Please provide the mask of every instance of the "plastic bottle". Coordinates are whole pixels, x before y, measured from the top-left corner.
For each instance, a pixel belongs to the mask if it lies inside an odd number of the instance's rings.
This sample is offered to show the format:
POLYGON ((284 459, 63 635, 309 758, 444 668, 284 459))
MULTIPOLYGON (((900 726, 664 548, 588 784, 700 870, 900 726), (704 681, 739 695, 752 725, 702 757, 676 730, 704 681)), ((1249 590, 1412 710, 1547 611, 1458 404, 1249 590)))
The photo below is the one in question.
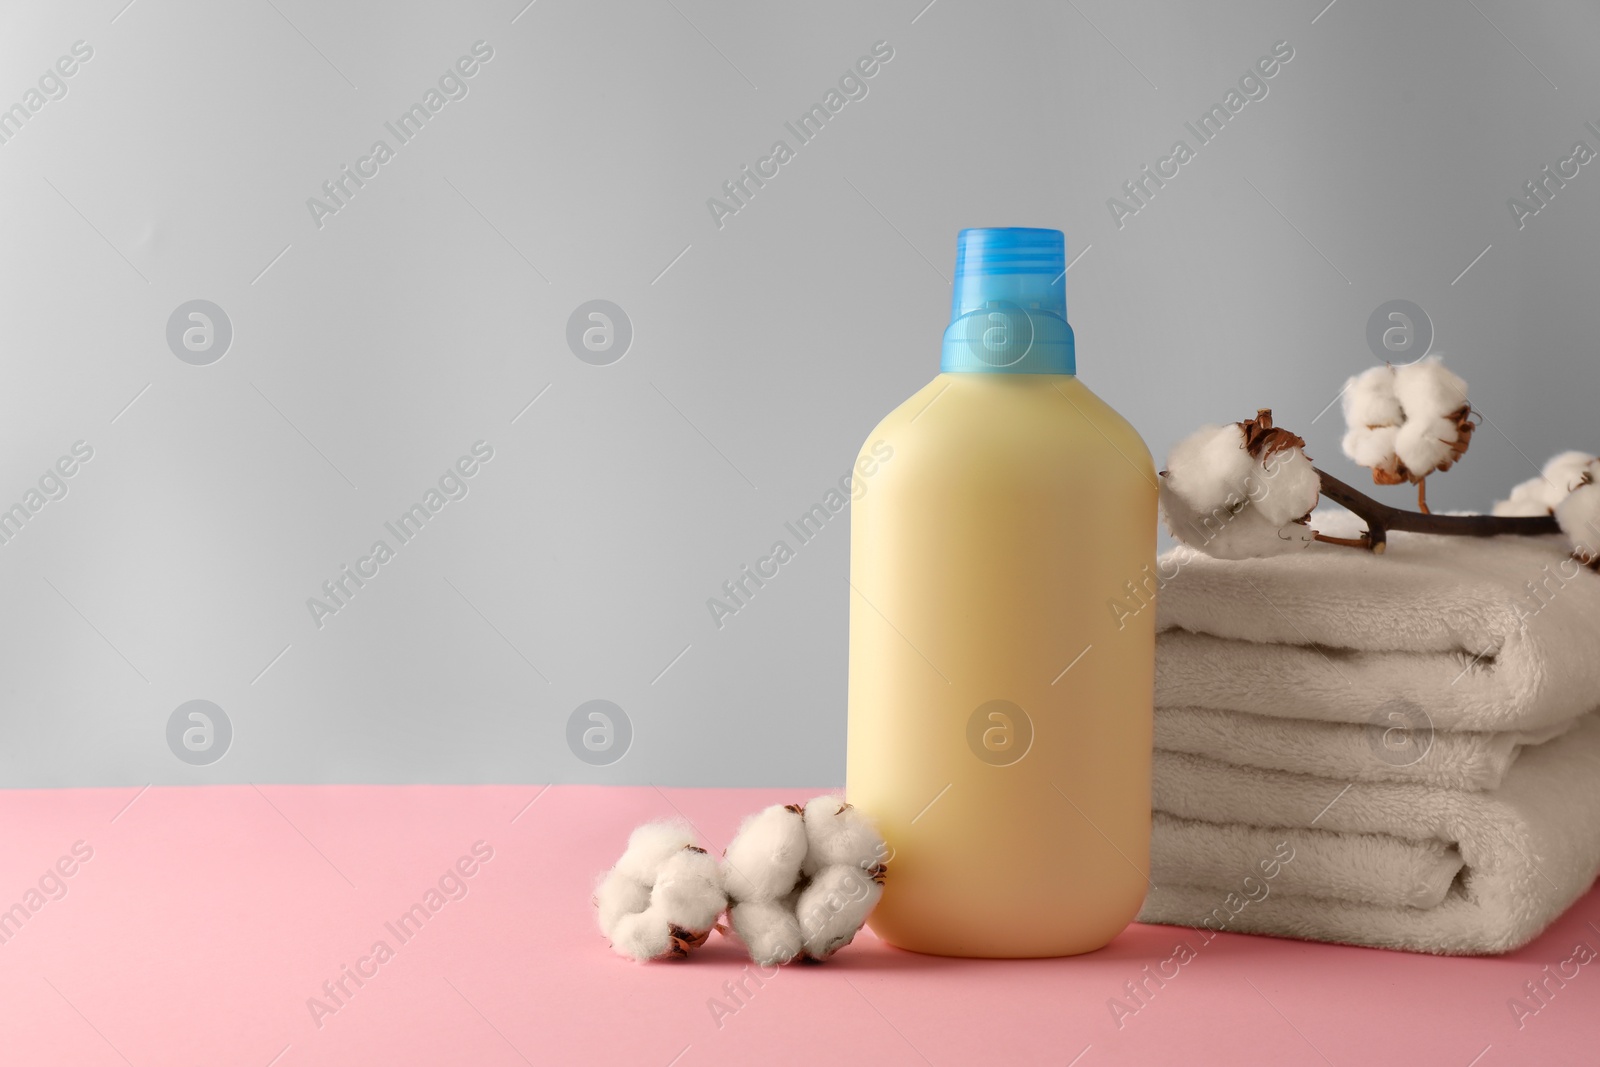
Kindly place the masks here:
POLYGON ((881 421, 863 448, 856 472, 873 471, 852 508, 847 796, 879 825, 892 852, 885 893, 869 924, 890 944, 926 953, 981 957, 1042 957, 1083 953, 1106 945, 1136 916, 1148 886, 1157 482, 1148 450, 1135 430, 1075 377, 1074 336, 1066 319, 1064 238, 1056 229, 966 229, 959 235, 952 307, 939 376, 881 421))

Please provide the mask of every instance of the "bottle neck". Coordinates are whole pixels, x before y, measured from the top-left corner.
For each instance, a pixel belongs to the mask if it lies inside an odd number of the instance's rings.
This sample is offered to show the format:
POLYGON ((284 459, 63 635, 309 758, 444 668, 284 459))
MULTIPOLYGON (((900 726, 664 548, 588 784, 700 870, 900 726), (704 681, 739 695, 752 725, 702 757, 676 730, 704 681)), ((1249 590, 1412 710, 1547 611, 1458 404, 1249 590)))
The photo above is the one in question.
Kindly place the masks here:
POLYGON ((1004 300, 991 300, 951 322, 944 334, 940 372, 1073 375, 1076 371, 1074 334, 1066 320, 1051 312, 1017 305, 1004 300))

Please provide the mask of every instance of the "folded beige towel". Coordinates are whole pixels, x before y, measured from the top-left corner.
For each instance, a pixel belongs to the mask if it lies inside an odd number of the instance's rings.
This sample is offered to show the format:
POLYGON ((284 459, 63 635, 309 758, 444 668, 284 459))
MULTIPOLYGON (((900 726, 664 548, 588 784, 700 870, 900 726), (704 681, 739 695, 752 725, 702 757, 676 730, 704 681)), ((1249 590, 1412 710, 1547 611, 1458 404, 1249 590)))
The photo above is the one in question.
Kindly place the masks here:
MULTIPOLYGON (((1573 564, 1563 539, 1507 537, 1488 539, 1395 534, 1384 556, 1319 543, 1293 555, 1242 561, 1215 560, 1181 546, 1162 557, 1160 571, 1156 705, 1202 707, 1301 719, 1367 724, 1397 709, 1441 730, 1530 730, 1561 723, 1591 710, 1600 694, 1600 664, 1595 635, 1600 632, 1600 576, 1573 564)), ((1349 533, 1335 516, 1318 516, 1317 527, 1349 533)))
POLYGON ((1497 788, 1523 747, 1542 743, 1569 730, 1576 719, 1537 729, 1497 732, 1409 729, 1414 723, 1380 721, 1371 724, 1333 723, 1202 708, 1157 708, 1154 719, 1154 742, 1156 749, 1202 756, 1237 765, 1323 776, 1339 780, 1413 782, 1445 788, 1481 790, 1497 788))
POLYGON ((1590 887, 1600 869, 1600 714, 1586 716, 1566 735, 1524 750, 1494 791, 1443 789, 1416 783, 1353 782, 1225 764, 1202 757, 1157 751, 1152 794, 1157 817, 1152 843, 1152 888, 1140 917, 1145 922, 1198 926, 1214 922, 1221 906, 1226 929, 1447 954, 1489 954, 1510 951, 1530 941, 1590 887), (1288 830, 1295 852, 1263 897, 1238 910, 1225 905, 1247 875, 1259 878, 1254 847, 1277 841, 1288 830), (1461 862, 1441 900, 1427 907, 1445 870, 1452 849, 1461 862), (1315 863, 1298 883, 1284 879, 1303 858, 1315 863), (1422 906, 1394 902, 1415 891, 1422 906), (1341 882, 1327 872, 1341 865, 1348 871, 1341 882), (1250 829, 1269 831, 1262 839, 1251 838, 1250 829))
POLYGON ((1441 904, 1464 865, 1459 851, 1439 840, 1411 841, 1384 834, 1341 834, 1317 830, 1225 824, 1184 819, 1158 812, 1154 816, 1151 880, 1159 885, 1185 884, 1213 889, 1217 902, 1230 890, 1246 896, 1262 891, 1242 882, 1243 872, 1253 874, 1266 891, 1392 906, 1431 907, 1441 904), (1258 867, 1265 856, 1280 860, 1273 878, 1267 881, 1258 867))

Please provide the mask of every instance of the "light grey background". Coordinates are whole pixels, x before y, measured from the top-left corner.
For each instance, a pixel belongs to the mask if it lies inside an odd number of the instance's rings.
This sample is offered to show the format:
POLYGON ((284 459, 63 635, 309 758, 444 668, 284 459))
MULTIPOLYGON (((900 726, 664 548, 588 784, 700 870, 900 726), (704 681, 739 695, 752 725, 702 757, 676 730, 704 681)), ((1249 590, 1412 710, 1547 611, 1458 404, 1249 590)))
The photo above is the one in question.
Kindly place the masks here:
POLYGON ((10 506, 81 439, 95 454, 0 552, 0 782, 27 785, 282 781, 571 781, 790 785, 840 782, 843 774, 848 525, 835 521, 719 630, 705 603, 841 477, 873 424, 935 373, 957 229, 982 225, 1053 226, 1069 234, 1069 300, 1084 379, 1134 422, 1158 456, 1192 427, 1272 408, 1333 472, 1360 476, 1338 453, 1340 384, 1372 363, 1365 323, 1384 300, 1417 301, 1487 420, 1463 464, 1430 487, 1436 507, 1486 508, 1558 448, 1595 448, 1599 164, 1587 166, 1519 231, 1506 201, 1600 122, 1599 12, 1580 3, 1447 2, 978 4, 956 0, 778 5, 675 0, 321 4, 303 0, 110 0, 8 6, 0 15, 0 104, 17 100, 80 39, 94 55, 0 150, 0 506, 10 506), (319 630, 305 604, 480 439, 495 450, 469 487, 319 630), (760 156, 878 40, 895 50, 868 88, 719 230, 705 201, 760 156), (482 39, 494 58, 320 230, 305 205, 456 61, 482 39), (1119 230, 1106 201, 1160 156, 1278 40, 1295 55, 1212 143, 1119 230), (624 359, 602 367, 578 360, 565 340, 573 309, 598 298, 624 308, 635 334, 624 359), (181 362, 167 346, 168 316, 194 298, 215 302, 232 321, 232 347, 208 367, 181 362), (568 717, 589 700, 614 701, 632 720, 632 747, 620 761, 595 767, 568 750, 568 717), (209 765, 181 761, 167 745, 174 708, 211 700, 230 718, 232 747, 209 765))

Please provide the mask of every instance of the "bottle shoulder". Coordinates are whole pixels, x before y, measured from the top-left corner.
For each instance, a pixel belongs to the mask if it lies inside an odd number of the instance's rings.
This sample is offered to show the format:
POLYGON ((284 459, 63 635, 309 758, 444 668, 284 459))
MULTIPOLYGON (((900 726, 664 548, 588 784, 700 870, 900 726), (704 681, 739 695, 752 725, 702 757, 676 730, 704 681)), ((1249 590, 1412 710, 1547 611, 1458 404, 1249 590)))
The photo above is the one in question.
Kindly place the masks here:
POLYGON ((966 461, 995 462, 1060 459, 1078 460, 1109 453, 1129 471, 1154 484, 1154 465, 1148 448, 1134 426, 1074 375, 977 374, 957 372, 940 374, 881 420, 861 450, 865 456, 876 442, 880 450, 887 445, 903 455, 921 457, 928 461, 966 466, 966 461))

